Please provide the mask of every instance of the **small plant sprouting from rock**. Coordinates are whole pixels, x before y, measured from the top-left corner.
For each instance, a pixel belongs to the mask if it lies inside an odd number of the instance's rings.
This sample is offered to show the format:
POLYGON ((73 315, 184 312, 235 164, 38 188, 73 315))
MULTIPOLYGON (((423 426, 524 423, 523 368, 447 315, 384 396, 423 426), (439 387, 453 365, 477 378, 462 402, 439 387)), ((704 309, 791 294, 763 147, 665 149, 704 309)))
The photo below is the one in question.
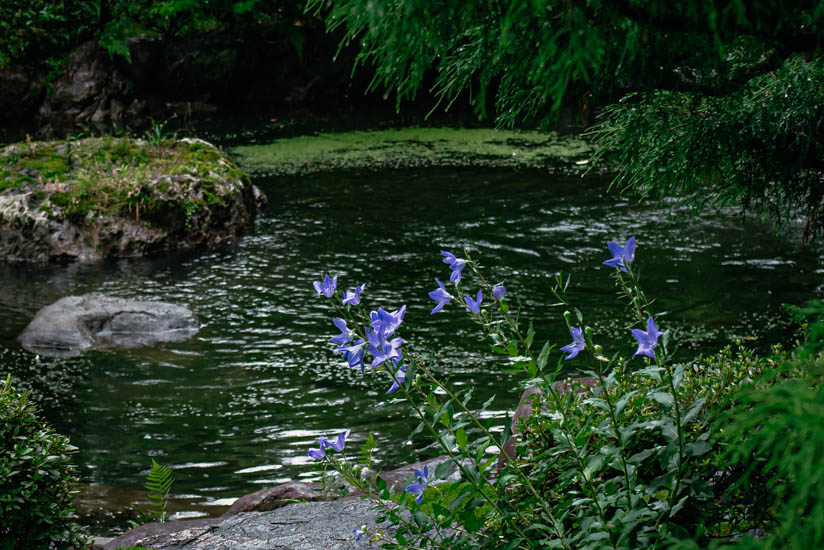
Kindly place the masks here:
POLYGON ((157 517, 158 521, 162 523, 166 521, 167 517, 166 509, 168 502, 168 495, 174 479, 171 469, 164 465, 161 465, 152 458, 152 467, 146 478, 146 483, 145 488, 149 491, 148 495, 151 505, 149 512, 153 515, 157 517))

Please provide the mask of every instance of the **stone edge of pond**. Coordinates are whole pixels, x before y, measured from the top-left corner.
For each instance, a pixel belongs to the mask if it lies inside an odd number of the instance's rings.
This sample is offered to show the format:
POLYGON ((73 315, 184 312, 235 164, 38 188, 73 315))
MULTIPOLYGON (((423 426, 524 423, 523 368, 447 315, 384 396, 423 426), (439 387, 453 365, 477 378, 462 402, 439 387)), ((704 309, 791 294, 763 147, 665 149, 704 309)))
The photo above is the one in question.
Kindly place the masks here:
MULTIPOLYGON (((277 510, 298 502, 302 504, 311 503, 315 506, 305 508, 298 531, 307 531, 306 525, 319 522, 318 528, 325 537, 328 530, 320 519, 328 510, 327 504, 360 497, 361 493, 346 485, 341 498, 331 498, 324 496, 321 483, 291 482, 261 490, 242 496, 221 517, 145 524, 129 531, 97 548, 105 550, 131 546, 143 546, 166 550, 195 550, 210 548, 209 544, 220 542, 219 548, 244 548, 231 533, 238 520, 245 525, 253 525, 255 530, 266 529, 266 525, 273 523, 268 516, 254 515, 277 510), (209 541, 202 547, 199 543, 204 536, 209 541), (246 515, 248 521, 234 519, 246 515), (263 527, 256 524, 263 521, 263 527)), ((505 444, 498 458, 496 473, 505 465, 505 454, 512 459, 519 434, 518 423, 532 415, 533 397, 542 393, 540 389, 534 386, 524 390, 511 418, 513 434, 505 444)), ((365 477, 380 475, 386 482, 389 489, 394 492, 400 492, 413 477, 415 469, 423 469, 426 465, 433 471, 440 464, 451 460, 448 456, 442 455, 434 458, 400 467, 390 471, 377 473, 366 470, 365 477)), ((575 392, 588 392, 597 382, 593 379, 584 377, 557 381, 554 386, 562 393, 575 392)), ((353 528, 366 524, 374 531, 376 514, 372 509, 362 512, 353 528)), ((453 466, 445 478, 437 481, 460 481, 458 470, 453 466)), ((348 535, 352 530, 347 525, 343 532, 348 535)), ((347 548, 345 544, 334 547, 347 548)))
POLYGON ((103 137, 47 142, 28 142, 9 145, 0 149, 0 260, 29 262, 68 261, 97 261, 108 258, 138 257, 230 243, 247 230, 266 202, 266 197, 228 157, 214 145, 198 139, 148 141, 128 138, 103 137))
POLYGON ((245 171, 258 177, 308 175, 335 172, 368 172, 422 168, 483 168, 545 171, 551 173, 574 175, 589 172, 602 174, 610 171, 605 163, 590 164, 597 147, 579 136, 552 132, 509 130, 408 127, 393 129, 316 134, 278 139, 265 143, 228 147, 228 152, 245 171))
MULTIPOLYGON (((239 521, 245 524, 261 521, 271 523, 268 517, 261 514, 297 504, 311 503, 315 506, 304 508, 303 527, 322 516, 332 504, 353 499, 360 499, 361 493, 348 486, 344 495, 336 498, 324 496, 321 483, 291 482, 267 488, 242 496, 221 517, 143 524, 103 544, 94 545, 97 549, 108 550, 124 547, 139 546, 162 549, 183 548, 198 547, 197 540, 206 535, 213 537, 222 530, 226 530, 239 521), (249 520, 237 520, 240 515, 249 520)), ((380 474, 391 490, 398 492, 412 479, 414 470, 428 466, 432 469, 450 459, 443 455, 427 460, 407 465, 380 474)), ((365 523, 374 523, 376 514, 371 512, 370 517, 360 517, 356 524, 346 528, 346 533, 351 535, 351 530, 365 523)), ((243 546, 226 546, 239 548, 243 546)), ((365 505, 371 507, 371 502, 365 505)))

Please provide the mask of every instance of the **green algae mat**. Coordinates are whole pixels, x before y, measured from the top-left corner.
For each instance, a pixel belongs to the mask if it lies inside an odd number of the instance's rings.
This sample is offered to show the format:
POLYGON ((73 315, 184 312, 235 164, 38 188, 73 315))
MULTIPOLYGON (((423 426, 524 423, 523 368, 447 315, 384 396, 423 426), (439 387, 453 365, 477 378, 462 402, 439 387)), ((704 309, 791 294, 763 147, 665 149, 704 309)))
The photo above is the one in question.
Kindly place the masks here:
POLYGON ((594 146, 579 137, 549 132, 481 129, 428 128, 415 127, 411 128, 319 134, 281 139, 268 143, 239 146, 229 149, 230 154, 244 171, 256 176, 305 174, 341 170, 380 170, 417 167, 481 166, 523 168, 543 168, 555 171, 579 171, 588 167, 588 160, 594 151, 594 146))

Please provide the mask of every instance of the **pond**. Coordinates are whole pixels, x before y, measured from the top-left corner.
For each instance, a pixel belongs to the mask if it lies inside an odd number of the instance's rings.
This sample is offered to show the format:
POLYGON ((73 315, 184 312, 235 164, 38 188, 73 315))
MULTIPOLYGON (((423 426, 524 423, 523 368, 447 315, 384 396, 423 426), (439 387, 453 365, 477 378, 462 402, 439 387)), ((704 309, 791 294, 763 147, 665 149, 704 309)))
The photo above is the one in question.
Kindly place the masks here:
POLYGON ((550 291, 558 271, 572 274, 571 295, 606 349, 635 349, 611 279, 606 241, 637 237, 637 260, 648 295, 656 297, 659 327, 670 330, 684 357, 739 341, 762 350, 795 337, 795 328, 781 305, 821 296, 822 246, 802 247, 797 236, 777 237, 762 223, 724 211, 692 217, 679 206, 661 206, 607 193, 608 179, 548 175, 539 172, 485 169, 428 169, 257 179, 271 203, 250 234, 228 249, 149 260, 125 260, 99 265, 44 266, 0 264, 0 362, 22 386, 33 388, 47 418, 80 449, 77 458, 83 482, 78 500, 84 520, 99 536, 122 531, 146 498, 141 488, 152 458, 175 469, 171 512, 178 518, 222 514, 233 499, 263 487, 298 479, 318 479, 319 471, 306 454, 318 437, 352 429, 349 446, 356 449, 371 431, 378 438, 378 467, 389 468, 415 460, 420 441, 406 442, 414 423, 401 400, 385 396, 386 378, 349 369, 333 353, 328 339, 336 333, 329 307, 311 288, 324 270, 337 274, 344 289, 365 282, 364 302, 369 308, 409 306, 401 332, 407 347, 434 353, 438 371, 458 386, 473 385, 478 403, 497 393, 493 414, 503 418, 519 397, 509 390, 519 379, 501 373, 502 359, 489 354, 474 325, 455 307, 430 317, 435 277, 446 280, 450 270, 441 262, 440 249, 459 253, 466 246, 486 267, 490 280, 505 282, 510 300, 522 305, 524 317, 534 320, 539 338, 565 345, 570 339, 550 291), (38 310, 62 297, 95 291, 126 298, 168 301, 192 306, 205 326, 188 342, 143 349, 97 352, 69 359, 39 358, 20 349, 15 339, 38 310))

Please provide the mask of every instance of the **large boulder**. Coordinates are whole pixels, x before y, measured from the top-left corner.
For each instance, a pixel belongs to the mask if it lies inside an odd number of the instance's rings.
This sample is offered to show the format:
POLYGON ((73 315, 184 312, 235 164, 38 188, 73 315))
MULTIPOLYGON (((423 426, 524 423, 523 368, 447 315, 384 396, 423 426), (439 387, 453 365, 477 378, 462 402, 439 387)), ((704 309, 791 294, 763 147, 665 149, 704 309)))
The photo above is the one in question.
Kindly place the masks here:
POLYGON ((265 197, 231 161, 215 147, 201 140, 159 140, 154 143, 123 138, 91 138, 77 141, 35 142, 10 145, 0 150, 0 218, 0 261, 41 261, 64 260, 94 261, 111 258, 144 256, 232 242, 248 228, 265 203, 265 197))
POLYGON ((39 311, 20 336, 20 342, 25 349, 38 354, 65 356, 77 355, 89 350, 113 347, 134 347, 152 345, 157 343, 182 341, 192 336, 199 330, 200 324, 194 313, 186 307, 162 302, 133 301, 97 294, 65 297, 39 311))

